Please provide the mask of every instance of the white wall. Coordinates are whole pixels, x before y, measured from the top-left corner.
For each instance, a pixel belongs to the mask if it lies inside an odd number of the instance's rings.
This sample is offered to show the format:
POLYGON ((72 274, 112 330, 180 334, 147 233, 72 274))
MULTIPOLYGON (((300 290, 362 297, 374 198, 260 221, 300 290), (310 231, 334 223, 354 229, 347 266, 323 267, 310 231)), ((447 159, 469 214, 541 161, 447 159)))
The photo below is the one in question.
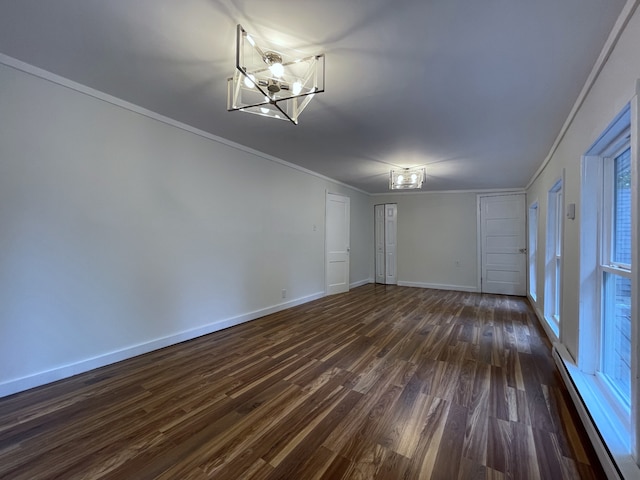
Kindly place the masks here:
POLYGON ((398 285, 469 291, 477 291, 477 194, 472 192, 429 193, 386 195, 372 196, 370 215, 373 219, 373 204, 398 203, 398 285))
POLYGON ((192 132, 174 126, 4 65, 0 65, 0 396, 233 324, 282 307, 282 302, 300 303, 324 294, 324 224, 325 190, 351 196, 352 239, 351 282, 367 281, 372 275, 373 228, 368 195, 192 132), (289 292, 286 301, 280 297, 284 287, 289 292))
POLYGON ((535 306, 540 312, 544 312, 544 267, 548 202, 548 192, 565 169, 564 204, 576 203, 576 217, 574 221, 565 219, 562 286, 561 341, 575 358, 579 355, 578 334, 580 235, 580 193, 581 157, 635 94, 636 82, 640 77, 640 56, 637 49, 640 44, 640 10, 636 10, 602 71, 548 164, 527 191, 529 204, 537 197, 539 204, 539 222, 537 276, 537 301, 535 306))

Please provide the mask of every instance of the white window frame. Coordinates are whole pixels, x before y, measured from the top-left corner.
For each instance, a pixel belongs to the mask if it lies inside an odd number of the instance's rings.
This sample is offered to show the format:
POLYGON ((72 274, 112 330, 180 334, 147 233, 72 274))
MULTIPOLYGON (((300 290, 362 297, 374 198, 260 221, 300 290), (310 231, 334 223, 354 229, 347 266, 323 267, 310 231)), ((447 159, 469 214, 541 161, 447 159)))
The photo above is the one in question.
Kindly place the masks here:
POLYGON ((560 338, 560 329, 562 305, 562 265, 563 233, 563 202, 564 198, 563 189, 564 179, 560 178, 554 184, 548 194, 546 253, 544 310, 546 321, 556 337, 560 338))
POLYGON ((582 158, 581 170, 580 233, 580 289, 577 369, 573 374, 573 379, 591 418, 597 426, 600 438, 604 440, 618 467, 636 475, 640 457, 637 438, 640 431, 640 422, 638 414, 640 393, 637 379, 639 358, 637 350, 640 343, 638 324, 639 277, 637 266, 627 272, 626 265, 613 262, 602 262, 603 252, 611 252, 611 234, 603 235, 603 229, 610 221, 613 210, 605 203, 613 200, 613 160, 624 150, 629 142, 631 147, 632 265, 638 265, 640 249, 638 245, 638 209, 640 205, 638 194, 638 136, 631 126, 638 125, 637 102, 636 96, 631 103, 624 108, 582 158), (606 377, 600 373, 601 367, 602 319, 603 297, 602 292, 605 271, 631 279, 631 362, 630 409, 623 408, 620 398, 606 377))
POLYGON ((602 174, 603 180, 600 193, 601 211, 598 233, 600 245, 597 262, 597 295, 600 307, 597 313, 598 329, 598 347, 597 351, 598 367, 595 373, 605 390, 605 393, 620 419, 629 427, 631 412, 631 399, 626 399, 614 383, 603 373, 605 360, 603 350, 613 350, 614 346, 610 341, 605 344, 605 305, 605 286, 604 279, 606 274, 615 275, 632 281, 633 275, 632 265, 616 262, 613 257, 615 191, 614 187, 615 177, 615 159, 630 148, 629 133, 628 127, 610 146, 601 153, 602 161, 602 174))
POLYGON ((528 213, 528 249, 529 271, 528 279, 529 281, 529 294, 532 300, 535 302, 537 301, 537 264, 538 242, 539 216, 539 210, 538 201, 536 200, 529 206, 528 213))
POLYGON ((554 253, 554 269, 555 273, 554 290, 554 299, 553 318, 559 329, 560 322, 562 298, 561 296, 562 284, 562 252, 563 230, 563 202, 564 196, 562 183, 554 193, 555 201, 555 207, 554 211, 556 226, 555 224, 554 253))

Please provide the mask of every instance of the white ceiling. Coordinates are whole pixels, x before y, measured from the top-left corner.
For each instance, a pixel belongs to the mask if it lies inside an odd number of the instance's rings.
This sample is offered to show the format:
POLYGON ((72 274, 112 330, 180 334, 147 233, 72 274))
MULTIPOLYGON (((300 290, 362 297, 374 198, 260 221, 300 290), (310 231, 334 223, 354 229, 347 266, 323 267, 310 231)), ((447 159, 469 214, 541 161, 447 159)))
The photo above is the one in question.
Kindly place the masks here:
POLYGON ((388 191, 389 167, 426 165, 428 177, 423 190, 491 189, 524 187, 544 159, 578 95, 625 1, 621 0, 464 0, 109 0, 0 0, 0 52, 187 124, 291 162, 372 193, 388 191), (226 79, 234 70, 235 24, 241 23, 248 31, 293 48, 326 53, 326 92, 316 96, 300 118, 300 125, 238 112, 226 112, 226 79))

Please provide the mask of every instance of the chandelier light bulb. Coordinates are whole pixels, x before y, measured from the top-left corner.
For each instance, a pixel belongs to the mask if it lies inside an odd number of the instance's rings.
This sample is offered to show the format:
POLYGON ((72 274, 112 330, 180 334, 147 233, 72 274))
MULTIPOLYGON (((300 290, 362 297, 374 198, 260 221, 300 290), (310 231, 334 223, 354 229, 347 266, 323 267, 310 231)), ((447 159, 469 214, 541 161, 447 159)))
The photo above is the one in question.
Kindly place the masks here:
POLYGON ((248 88, 253 88, 255 83, 255 76, 252 74, 247 75, 249 76, 245 76, 244 81, 245 86, 248 88))
POLYGON ((397 182, 398 184, 402 184, 404 180, 404 176, 403 175, 399 175, 397 178, 397 182))
POLYGON ((264 107, 261 107, 260 109, 263 114, 267 114, 269 111, 269 109, 264 107))
POLYGON ((298 81, 295 81, 293 85, 293 93, 294 95, 298 95, 301 93, 302 89, 302 83, 298 81))
POLYGON ((269 69, 274 76, 279 78, 283 76, 284 72, 284 66, 280 63, 273 63, 273 64, 269 66, 269 69))
POLYGON ((417 174, 413 173, 411 176, 411 180, 414 184, 416 182, 418 177, 417 178, 417 174))

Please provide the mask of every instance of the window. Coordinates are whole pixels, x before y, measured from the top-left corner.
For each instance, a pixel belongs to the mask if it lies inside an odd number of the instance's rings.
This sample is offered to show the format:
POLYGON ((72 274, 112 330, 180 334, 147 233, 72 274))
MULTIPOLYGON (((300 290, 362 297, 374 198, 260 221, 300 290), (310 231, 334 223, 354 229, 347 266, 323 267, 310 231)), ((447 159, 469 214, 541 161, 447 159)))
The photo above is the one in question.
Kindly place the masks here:
POLYGON ((632 181, 633 157, 630 145, 630 108, 626 107, 585 154, 582 163, 580 237, 580 315, 579 350, 579 368, 587 377, 588 393, 580 391, 604 438, 621 452, 631 452, 633 439, 632 406, 637 402, 631 367, 638 346, 631 334, 634 314, 631 307, 638 294, 632 287, 637 274, 637 266, 633 264, 632 250, 638 246, 632 242, 633 222, 632 181))
POLYGON ((563 196, 562 189, 562 180, 558 180, 549 192, 548 201, 547 236, 547 253, 545 273, 545 317, 549 325, 555 334, 559 337, 559 332, 561 304, 562 229, 563 196))
POLYGON ((610 385, 614 393, 628 410, 630 405, 631 389, 631 278, 632 271, 631 258, 631 180, 630 146, 626 143, 609 158, 604 158, 603 171, 602 206, 601 253, 599 262, 601 309, 600 371, 610 385))
POLYGON ((537 296, 536 287, 537 278, 536 274, 537 254, 538 217, 538 203, 534 202, 529 208, 528 225, 528 246, 529 268, 529 293, 532 299, 535 301, 537 296))

